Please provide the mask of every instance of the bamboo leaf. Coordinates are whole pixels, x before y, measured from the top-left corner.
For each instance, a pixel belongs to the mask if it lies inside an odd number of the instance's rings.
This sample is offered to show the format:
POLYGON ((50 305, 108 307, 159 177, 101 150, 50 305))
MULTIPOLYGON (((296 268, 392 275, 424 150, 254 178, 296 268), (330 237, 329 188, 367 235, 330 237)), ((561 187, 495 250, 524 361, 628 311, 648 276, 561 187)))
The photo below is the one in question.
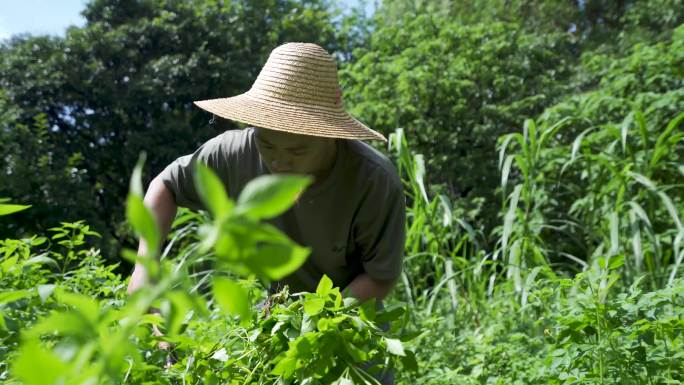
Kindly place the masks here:
POLYGON ((617 254, 619 249, 619 220, 617 212, 611 212, 609 217, 610 227, 610 238, 611 246, 609 252, 609 258, 617 254))
POLYGON ((664 147, 664 144, 670 134, 674 129, 678 127, 682 120, 684 120, 684 113, 680 113, 680 114, 670 121, 667 126, 665 130, 658 138, 654 147, 655 151, 650 163, 651 169, 655 166, 659 160, 660 156, 656 157, 656 153, 658 153, 658 150, 664 147))
POLYGON ((514 158, 514 156, 512 155, 508 155, 503 166, 501 179, 501 185, 504 190, 506 186, 508 181, 508 178, 512 162, 514 158))
POLYGON ((415 183, 418 185, 420 193, 425 203, 428 203, 429 201, 424 184, 425 168, 424 158, 422 154, 416 154, 414 157, 414 167, 415 183))
POLYGON ((629 114, 626 117, 623 121, 621 125, 620 130, 621 135, 620 136, 623 154, 625 153, 626 149, 626 142, 629 128, 631 125, 633 121, 634 117, 634 113, 633 112, 629 114))
POLYGON ((571 158, 570 162, 574 162, 574 161, 579 150, 581 146, 583 138, 590 132, 595 128, 588 128, 578 135, 573 142, 572 147, 571 154, 571 158))

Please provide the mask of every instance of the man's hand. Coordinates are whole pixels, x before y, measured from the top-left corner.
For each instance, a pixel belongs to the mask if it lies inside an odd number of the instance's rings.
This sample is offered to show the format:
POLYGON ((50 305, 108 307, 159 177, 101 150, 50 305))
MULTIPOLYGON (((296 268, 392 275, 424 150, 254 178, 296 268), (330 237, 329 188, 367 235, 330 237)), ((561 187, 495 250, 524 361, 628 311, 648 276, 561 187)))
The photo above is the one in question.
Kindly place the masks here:
MULTIPOLYGON (((157 346, 161 350, 163 350, 167 352, 166 362, 164 367, 167 369, 177 362, 177 358, 173 350, 173 346, 171 343, 164 341, 160 341, 157 346)), ((153 324, 153 335, 160 337, 164 334, 153 324)))
POLYGON ((378 300, 384 299, 389 293, 396 283, 396 280, 379 280, 372 278, 366 273, 362 273, 355 278, 344 290, 345 293, 349 293, 361 302, 363 302, 371 298, 375 298, 378 300))

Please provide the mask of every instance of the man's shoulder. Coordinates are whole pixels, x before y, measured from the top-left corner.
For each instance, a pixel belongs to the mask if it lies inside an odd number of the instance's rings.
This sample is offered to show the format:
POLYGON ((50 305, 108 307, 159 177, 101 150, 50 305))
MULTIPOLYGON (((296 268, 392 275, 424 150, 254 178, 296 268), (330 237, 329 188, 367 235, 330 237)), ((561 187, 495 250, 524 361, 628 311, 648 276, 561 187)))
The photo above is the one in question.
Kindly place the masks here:
POLYGON ((225 152, 240 151, 250 151, 254 149, 253 142, 254 127, 246 127, 248 128, 229 130, 225 131, 208 140, 205 145, 212 147, 218 150, 219 149, 225 152))
POLYGON ((385 155, 370 145, 362 141, 356 140, 348 140, 347 145, 352 159, 359 163, 357 166, 366 177, 370 177, 374 179, 386 179, 395 184, 400 185, 401 183, 397 170, 392 161, 385 155))

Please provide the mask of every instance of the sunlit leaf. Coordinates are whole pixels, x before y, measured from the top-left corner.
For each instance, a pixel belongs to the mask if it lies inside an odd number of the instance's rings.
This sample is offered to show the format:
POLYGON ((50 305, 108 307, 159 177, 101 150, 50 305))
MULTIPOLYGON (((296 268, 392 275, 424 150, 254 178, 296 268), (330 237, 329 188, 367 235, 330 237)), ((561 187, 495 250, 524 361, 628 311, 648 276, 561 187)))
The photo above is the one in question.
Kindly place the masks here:
POLYGON ((207 166, 197 161, 196 166, 196 171, 194 175, 195 179, 195 184, 200 197, 213 216, 219 218, 228 215, 232 210, 235 204, 228 198, 223 184, 216 174, 207 166))
POLYGON ((169 336, 174 336, 178 334, 189 312, 193 307, 193 303, 187 293, 175 290, 165 294, 165 297, 169 300, 171 305, 166 315, 165 313, 167 324, 167 332, 169 336))
POLYGON ((40 254, 32 257, 22 263, 23 266, 27 266, 35 264, 48 264, 57 267, 59 266, 57 262, 53 259, 48 257, 44 254, 40 254))
POLYGON ((267 219, 279 215, 288 209, 296 200, 308 185, 312 182, 312 178, 304 176, 290 175, 264 175, 254 179, 247 184, 242 191, 238 199, 237 213, 244 214, 256 219, 267 219))
POLYGON ((505 160, 503 167, 501 171, 501 186, 505 188, 508 182, 508 179, 511 166, 514 156, 512 155, 508 155, 505 160))
POLYGON ((289 378, 295 370, 297 366, 297 361, 295 357, 287 356, 278 362, 272 371, 271 374, 282 376, 286 378, 289 378))
POLYGON ((14 291, 6 291, 0 292, 0 304, 12 302, 25 298, 30 297, 33 293, 29 290, 16 290, 14 291))
POLYGON ((26 205, 6 204, 0 204, 0 216, 7 215, 22 211, 27 209, 31 207, 31 205, 26 205))
POLYGON ((58 300, 62 303, 71 306, 77 311, 86 319, 95 324, 100 312, 100 305, 96 300, 88 296, 81 294, 62 291, 58 291, 56 294, 58 300))
POLYGON ((160 239, 159 231, 156 221, 148 208, 144 204, 143 199, 142 180, 141 182, 142 169, 145 159, 144 152, 140 157, 135 167, 131 177, 129 194, 128 194, 126 210, 127 219, 137 234, 145 240, 148 250, 149 255, 154 255, 159 247, 160 239))
POLYGON ((225 277, 215 277, 213 281, 213 291, 214 297, 220 306, 226 311, 232 314, 237 315, 243 320, 248 318, 250 313, 250 308, 248 294, 246 290, 237 283, 225 277))
POLYGON ((309 298, 304 301, 304 312, 310 316, 316 315, 322 311, 325 305, 325 300, 317 297, 312 297, 314 298, 309 298))
POLYGON ((327 295, 332 289, 333 287, 333 283, 331 279, 326 275, 324 274, 321 278, 317 287, 316 292, 318 295, 323 296, 327 295))
POLYGON ((148 250, 149 255, 154 255, 159 246, 160 239, 156 221, 151 213, 144 204, 142 198, 132 194, 128 196, 126 211, 128 220, 135 231, 135 232, 145 240, 148 250))
POLYGON ((306 260, 310 252, 310 248, 306 248, 293 244, 267 244, 259 247, 255 254, 244 262, 253 271, 272 280, 279 280, 292 273, 300 267, 306 260))
POLYGON ((37 341, 31 341, 22 345, 12 365, 12 374, 25 385, 50 385, 60 383, 59 379, 67 374, 68 370, 68 365, 51 352, 42 348, 37 341))

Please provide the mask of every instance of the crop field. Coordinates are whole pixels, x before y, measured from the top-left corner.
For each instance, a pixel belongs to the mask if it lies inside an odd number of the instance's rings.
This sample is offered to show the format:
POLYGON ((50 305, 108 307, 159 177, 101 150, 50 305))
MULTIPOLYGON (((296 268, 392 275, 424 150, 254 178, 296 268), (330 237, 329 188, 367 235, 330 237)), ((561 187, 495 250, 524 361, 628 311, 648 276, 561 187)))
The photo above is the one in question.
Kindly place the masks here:
MULTIPOLYGON (((441 2, 401 1, 380 3, 373 18, 354 11, 339 19, 328 1, 270 1, 211 2, 133 2, 124 13, 118 1, 89 2, 87 26, 72 29, 65 38, 23 36, 0 43, 0 241, 0 383, 9 385, 198 384, 328 385, 381 384, 380 377, 405 385, 564 384, 684 384, 684 2, 677 0, 627 1, 625 8, 595 5, 603 2, 463 1, 460 8, 441 2), (212 44, 238 51, 251 37, 270 47, 283 40, 315 40, 338 54, 340 77, 348 110, 389 139, 376 147, 392 161, 402 181, 406 203, 406 235, 401 276, 381 305, 374 300, 359 303, 324 275, 314 292, 268 291, 269 284, 295 272, 309 256, 309 248, 295 243, 268 221, 289 209, 313 180, 305 175, 264 175, 250 181, 235 200, 230 198, 216 172, 198 162, 193 182, 207 211, 179 209, 167 237, 161 234, 145 201, 145 186, 167 161, 196 147, 182 147, 181 124, 207 125, 190 112, 187 100, 224 69, 206 48, 212 44), (127 290, 134 263, 145 266, 151 283, 129 295, 127 290), (121 91, 118 85, 90 91, 97 82, 123 75, 131 76, 133 91, 121 91), (128 44, 139 45, 140 64, 96 56, 124 52, 128 44), (254 36, 253 19, 269 9, 273 34, 254 36), (237 24, 236 31, 193 31, 217 20, 237 24), (142 35, 175 42, 177 48, 151 47, 142 35), (191 34, 203 35, 208 45, 183 46, 191 34), (154 99, 167 87, 177 92, 176 100, 154 99), (199 80, 188 80, 197 61, 212 69, 194 73, 199 80), (139 238, 145 241, 150 252, 140 256, 135 250, 139 238), (577 33, 553 29, 570 19, 577 33)), ((245 87, 257 75, 236 64, 243 79, 220 84, 245 87)), ((240 52, 256 62, 264 52, 247 49, 240 52)), ((215 125, 206 130, 236 129, 215 125)), ((193 132, 204 139, 209 131, 193 132)))

